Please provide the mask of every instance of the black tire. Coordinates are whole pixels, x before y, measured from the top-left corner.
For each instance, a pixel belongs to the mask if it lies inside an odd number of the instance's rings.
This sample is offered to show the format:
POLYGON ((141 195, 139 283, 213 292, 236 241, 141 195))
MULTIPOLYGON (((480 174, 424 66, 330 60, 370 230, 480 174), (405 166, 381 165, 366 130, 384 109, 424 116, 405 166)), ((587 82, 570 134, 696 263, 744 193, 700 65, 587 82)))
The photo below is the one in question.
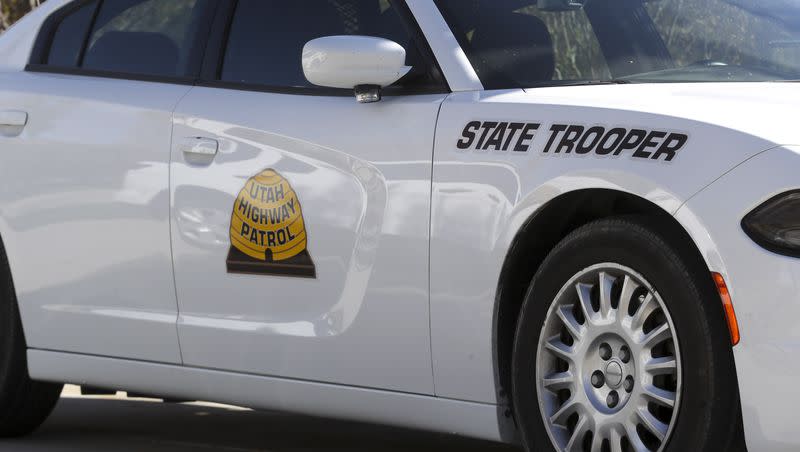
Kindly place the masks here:
POLYGON ((662 297, 672 317, 680 350, 683 373, 681 402, 671 436, 667 441, 665 451, 717 451, 730 444, 740 422, 738 392, 730 338, 720 301, 708 271, 698 257, 692 254, 683 237, 644 218, 623 217, 601 220, 581 227, 568 236, 549 254, 532 281, 522 308, 516 332, 512 368, 513 405, 518 427, 527 450, 534 451, 554 450, 538 404, 536 365, 537 344, 550 305, 567 281, 582 270, 596 264, 612 262, 631 268, 648 280, 662 297))
POLYGON ((38 382, 31 380, 28 373, 27 358, 27 347, 23 331, 14 288, 7 259, 3 250, 0 248, 0 397, 0 437, 19 437, 31 433, 43 423, 53 410, 60 396, 63 385, 38 382))

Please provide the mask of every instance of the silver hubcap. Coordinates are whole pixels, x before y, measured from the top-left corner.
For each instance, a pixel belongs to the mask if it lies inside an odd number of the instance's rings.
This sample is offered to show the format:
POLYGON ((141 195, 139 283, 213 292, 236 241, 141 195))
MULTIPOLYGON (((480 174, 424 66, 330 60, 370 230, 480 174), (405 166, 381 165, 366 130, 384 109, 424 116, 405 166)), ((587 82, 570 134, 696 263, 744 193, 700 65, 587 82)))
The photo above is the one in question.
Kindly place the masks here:
POLYGON ((681 363, 674 325, 667 309, 660 296, 644 278, 632 269, 617 264, 605 263, 582 270, 563 287, 549 309, 538 344, 536 366, 538 402, 551 440, 558 450, 577 451, 660 451, 666 445, 677 417, 681 390, 681 363))

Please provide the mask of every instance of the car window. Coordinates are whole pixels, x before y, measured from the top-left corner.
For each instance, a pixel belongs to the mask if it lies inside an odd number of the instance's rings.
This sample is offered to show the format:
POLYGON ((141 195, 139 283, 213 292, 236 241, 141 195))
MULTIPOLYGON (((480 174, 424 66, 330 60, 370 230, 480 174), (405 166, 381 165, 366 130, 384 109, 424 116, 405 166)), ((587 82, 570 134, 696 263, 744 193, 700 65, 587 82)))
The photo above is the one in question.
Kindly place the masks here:
POLYGON ((470 0, 435 0, 484 85, 487 89, 520 88, 565 84, 675 82, 739 82, 800 80, 800 0, 470 0))
POLYGON ((125 73, 161 76, 187 76, 189 60, 199 15, 199 6, 205 2, 198 0, 104 0, 98 13, 87 47, 82 67, 87 69, 125 73))
POLYGON ((438 4, 477 73, 487 88, 528 87, 556 81, 609 79, 611 77, 597 38, 584 10, 549 11, 538 8, 534 3, 521 7, 520 2, 504 0, 474 1, 467 3, 460 0, 438 0, 438 4))
POLYGON ((532 5, 517 11, 517 14, 533 16, 543 22, 551 36, 553 43, 555 65, 552 80, 603 80, 611 77, 605 58, 601 50, 598 39, 584 10, 576 10, 559 12, 545 11, 532 5))
POLYGON ((217 0, 76 0, 56 11, 43 25, 31 56, 31 70, 88 69, 91 74, 130 77, 196 77, 202 58, 206 39, 217 0))
POLYGON ((239 0, 231 26, 220 76, 221 81, 278 88, 317 88, 306 80, 302 67, 302 49, 308 41, 321 37, 339 35, 360 35, 386 38, 399 43, 407 50, 407 64, 415 69, 396 85, 407 87, 436 86, 435 78, 419 52, 419 45, 407 28, 399 12, 391 0, 294 0, 290 2, 282 0, 239 0))
POLYGON ((50 65, 64 67, 77 67, 80 55, 86 35, 90 27, 94 12, 98 2, 92 1, 82 5, 65 17, 64 17, 54 33, 52 43, 48 53, 47 64, 50 65))
POLYGON ((800 75, 800 2, 792 1, 781 3, 774 0, 661 0, 645 4, 647 10, 673 58, 675 68, 695 68, 699 72, 705 67, 729 72, 733 77, 740 68, 755 74, 759 73, 778 78, 797 79, 800 75))

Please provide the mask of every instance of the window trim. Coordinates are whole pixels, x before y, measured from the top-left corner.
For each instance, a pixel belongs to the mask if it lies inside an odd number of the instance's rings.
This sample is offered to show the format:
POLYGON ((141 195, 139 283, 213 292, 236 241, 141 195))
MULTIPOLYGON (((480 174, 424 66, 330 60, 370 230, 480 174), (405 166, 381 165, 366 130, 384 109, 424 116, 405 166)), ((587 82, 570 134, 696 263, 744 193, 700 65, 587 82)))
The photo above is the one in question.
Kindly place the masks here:
POLYGON ((450 30, 475 73, 484 89, 488 91, 511 89, 524 89, 520 84, 501 74, 493 74, 491 79, 486 79, 481 75, 484 63, 476 64, 471 57, 476 53, 473 46, 466 38, 466 34, 456 26, 458 22, 454 17, 449 7, 440 0, 432 0, 435 6, 441 15, 450 30))
POLYGON ((196 85, 197 79, 190 77, 168 76, 141 74, 121 73, 117 72, 68 67, 37 64, 28 64, 25 69, 27 72, 79 76, 108 79, 136 81, 173 84, 178 85, 196 85))
MULTIPOLYGON (((84 76, 89 77, 187 85, 196 85, 201 71, 201 67, 209 41, 209 31, 217 15, 219 1, 205 7, 199 28, 188 48, 197 51, 198 55, 190 55, 189 76, 171 76, 110 71, 87 69, 79 66, 75 67, 68 67, 47 64, 51 47, 57 30, 65 18, 82 7, 96 0, 74 0, 61 7, 50 15, 44 22, 34 43, 29 61, 24 70, 30 72, 84 76)), ((83 64, 85 53, 95 25, 97 17, 103 5, 106 0, 97 0, 88 29, 84 36, 82 45, 78 60, 79 65, 83 64)))
MULTIPOLYGON (((76 0, 63 6, 51 14, 43 23, 35 41, 29 60, 29 65, 40 66, 47 66, 50 51, 58 28, 64 19, 84 6, 96 0, 94 0, 76 0)), ((87 34, 90 34, 101 4, 103 0, 97 0, 95 5, 87 34)), ((88 37, 84 36, 83 44, 82 42, 80 53, 83 53, 88 37)))
MULTIPOLYGON (((317 87, 294 87, 278 86, 254 83, 224 81, 220 79, 232 25, 239 0, 219 0, 225 5, 220 7, 211 32, 211 37, 206 48, 206 57, 203 62, 202 70, 196 85, 202 87, 281 94, 330 97, 353 97, 353 89, 344 89, 317 87)), ((452 92, 434 55, 427 39, 405 0, 392 0, 392 5, 396 8, 404 27, 412 38, 424 63, 428 67, 434 82, 431 86, 419 88, 390 87, 383 90, 383 97, 390 97, 435 94, 448 94, 452 92)))
MULTIPOLYGON (((224 81, 219 80, 230 30, 238 0, 218 0, 214 6, 209 7, 202 25, 207 32, 198 32, 191 47, 199 49, 199 61, 192 62, 189 76, 165 76, 96 70, 79 67, 67 67, 47 64, 55 33, 64 19, 78 9, 96 0, 74 0, 56 10, 44 21, 35 41, 28 63, 25 68, 26 72, 57 74, 111 79, 199 86, 213 88, 294 95, 337 97, 353 97, 353 90, 318 87, 285 87, 224 81)), ((426 37, 405 0, 393 0, 404 26, 411 35, 425 64, 429 67, 435 82, 432 86, 421 88, 389 88, 384 90, 384 98, 433 94, 450 94, 452 91, 426 37)), ((97 0, 89 27, 85 35, 79 58, 81 65, 99 12, 105 0, 97 0)))
MULTIPOLYGON (((83 41, 79 53, 76 68, 82 68, 84 61, 91 37, 97 23, 98 17, 103 5, 103 0, 96 0, 95 7, 90 20, 89 25, 83 37, 83 41)), ((47 50, 47 58, 43 63, 47 65, 54 35, 51 39, 50 45, 47 50)), ((54 33, 60 25, 63 21, 59 21, 55 26, 54 33)))

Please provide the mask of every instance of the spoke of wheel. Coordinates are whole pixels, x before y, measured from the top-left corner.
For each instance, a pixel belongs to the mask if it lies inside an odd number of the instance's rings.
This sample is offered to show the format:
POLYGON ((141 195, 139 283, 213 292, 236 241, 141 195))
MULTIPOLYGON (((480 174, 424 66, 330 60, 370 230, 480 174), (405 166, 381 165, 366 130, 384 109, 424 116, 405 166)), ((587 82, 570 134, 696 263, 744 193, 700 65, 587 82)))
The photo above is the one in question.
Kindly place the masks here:
POLYGON ((610 433, 609 438, 609 444, 611 452, 622 452, 622 438, 623 436, 617 428, 613 428, 610 433))
POLYGON ((627 438, 629 443, 635 451, 640 452, 649 452, 649 450, 643 442, 639 436, 636 430, 635 424, 629 423, 624 426, 627 438))
POLYGON ((556 336, 546 343, 545 347, 550 353, 559 358, 571 363, 574 362, 574 353, 572 348, 566 344, 557 336, 556 336))
POLYGON ((573 395, 550 417, 550 421, 555 424, 566 426, 566 422, 569 417, 578 409, 579 405, 575 400, 575 396, 573 395))
POLYGON ((613 285, 616 279, 605 272, 601 272, 599 278, 599 288, 600 296, 599 305, 601 317, 605 319, 609 317, 612 311, 612 307, 611 302, 613 285))
POLYGON ((620 320, 628 315, 629 306, 635 292, 640 287, 629 275, 625 275, 622 286, 618 308, 618 314, 620 320))
POLYGON ((677 363, 674 357, 670 356, 666 356, 668 357, 652 358, 646 363, 644 368, 646 372, 652 375, 662 375, 675 373, 677 369, 677 363))
POLYGON ((646 385, 644 388, 644 396, 655 403, 663 406, 669 408, 674 408, 676 397, 676 393, 662 389, 652 385, 646 385))
POLYGON ((659 442, 663 442, 665 438, 668 428, 668 426, 657 419, 644 407, 640 407, 637 411, 637 416, 643 426, 659 440, 659 442))
POLYGON ((651 314, 658 308, 657 303, 652 293, 648 293, 635 313, 631 322, 631 326, 633 330, 637 330, 641 329, 644 323, 651 314))
POLYGON ((564 389, 568 389, 573 387, 575 383, 574 375, 571 372, 567 371, 565 372, 561 372, 548 375, 543 380, 543 386, 548 389, 554 392, 564 389))
POLYGON ((596 315, 591 303, 591 294, 592 286, 587 284, 579 283, 576 287, 580 303, 586 321, 590 323, 594 323, 593 319, 596 315))
POLYGON ((557 311, 557 315, 575 340, 579 342, 585 331, 585 327, 578 322, 573 313, 573 305, 568 305, 566 306, 561 306, 557 311))
POLYGON ((602 447, 603 439, 599 433, 597 429, 595 429, 592 439, 590 447, 590 451, 593 452, 602 452, 602 447))
POLYGON ((651 331, 644 336, 641 340, 641 345, 649 347, 652 347, 672 337, 672 333, 670 327, 668 323, 664 323, 651 331))
POLYGON ((585 435, 589 429, 589 421, 587 416, 581 416, 575 428, 565 449, 568 451, 582 451, 583 439, 585 435))

